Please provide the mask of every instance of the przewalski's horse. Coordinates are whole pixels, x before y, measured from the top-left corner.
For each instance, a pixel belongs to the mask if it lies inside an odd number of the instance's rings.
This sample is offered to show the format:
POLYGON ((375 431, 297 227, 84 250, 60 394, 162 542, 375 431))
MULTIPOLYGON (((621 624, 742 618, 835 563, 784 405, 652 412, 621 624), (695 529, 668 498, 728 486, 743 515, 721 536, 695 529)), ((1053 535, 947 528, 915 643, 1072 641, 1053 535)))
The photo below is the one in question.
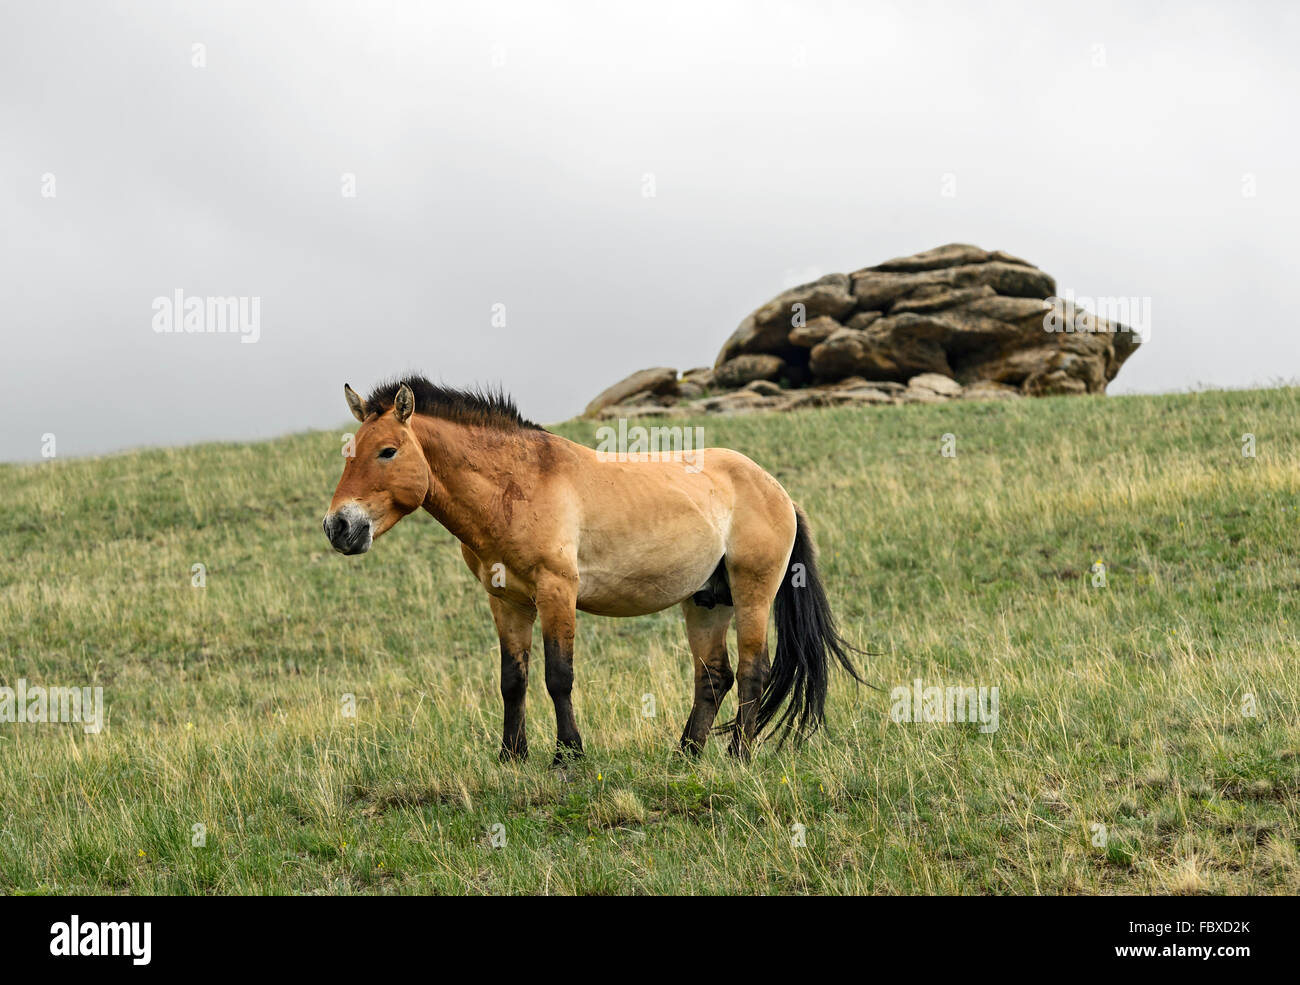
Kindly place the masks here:
POLYGON ((739 702, 736 718, 721 730, 731 732, 729 753, 747 759, 755 740, 769 727, 802 738, 822 724, 830 654, 860 681, 834 623, 815 565, 815 554, 806 519, 774 477, 741 454, 721 448, 616 461, 525 421, 505 395, 447 389, 416 377, 380 385, 364 400, 345 384, 346 402, 361 426, 322 526, 337 552, 362 554, 405 515, 424 507, 460 541, 464 559, 486 591, 500 641, 504 711, 502 759, 526 757, 525 700, 534 621, 540 616, 547 686, 558 721, 556 763, 583 750, 571 700, 576 612, 635 617, 681 604, 694 665, 695 697, 680 745, 693 754, 702 749, 724 696, 734 683, 725 637, 733 617, 737 627, 739 702), (769 670, 767 638, 769 612, 775 608, 776 652, 769 670))

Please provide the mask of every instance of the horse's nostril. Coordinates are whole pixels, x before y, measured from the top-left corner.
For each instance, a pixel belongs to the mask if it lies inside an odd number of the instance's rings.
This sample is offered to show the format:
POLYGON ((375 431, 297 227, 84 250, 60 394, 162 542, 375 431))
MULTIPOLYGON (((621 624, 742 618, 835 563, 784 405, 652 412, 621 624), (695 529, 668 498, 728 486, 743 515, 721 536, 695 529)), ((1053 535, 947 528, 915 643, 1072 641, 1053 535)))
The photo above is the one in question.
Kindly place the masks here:
POLYGON ((327 516, 324 521, 324 529, 328 539, 334 542, 338 542, 341 538, 345 536, 348 528, 348 523, 346 518, 336 514, 331 516, 327 516))
POLYGON ((326 536, 338 552, 351 555, 364 552, 369 546, 371 534, 371 521, 367 515, 350 507, 345 507, 337 513, 326 516, 323 525, 326 536))

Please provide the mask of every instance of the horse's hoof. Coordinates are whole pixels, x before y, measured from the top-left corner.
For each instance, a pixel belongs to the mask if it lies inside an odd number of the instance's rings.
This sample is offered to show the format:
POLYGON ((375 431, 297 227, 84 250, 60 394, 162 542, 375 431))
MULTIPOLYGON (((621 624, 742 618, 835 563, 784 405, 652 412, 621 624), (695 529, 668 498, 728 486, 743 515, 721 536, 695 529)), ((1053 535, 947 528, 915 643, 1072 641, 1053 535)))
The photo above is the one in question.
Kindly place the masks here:
POLYGON ((727 753, 729 757, 733 758, 742 763, 748 763, 751 758, 751 750, 748 744, 743 745, 734 743, 728 746, 727 753))
POLYGON ((526 745, 519 748, 511 748, 503 745, 499 753, 498 758, 499 762, 504 763, 521 762, 527 760, 528 756, 528 750, 526 745))
POLYGON ((557 748, 556 752, 551 762, 551 768, 560 768, 570 765, 583 758, 584 754, 581 747, 572 747, 562 746, 557 748))

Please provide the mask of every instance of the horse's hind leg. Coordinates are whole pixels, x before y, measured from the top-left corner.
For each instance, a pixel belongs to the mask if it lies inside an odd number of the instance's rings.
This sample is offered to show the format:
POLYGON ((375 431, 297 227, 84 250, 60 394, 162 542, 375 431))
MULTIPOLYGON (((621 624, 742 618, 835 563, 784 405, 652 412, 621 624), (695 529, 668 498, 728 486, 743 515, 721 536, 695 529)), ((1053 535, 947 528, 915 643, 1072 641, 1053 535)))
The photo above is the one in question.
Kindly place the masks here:
POLYGON ((770 671, 770 667, 767 639, 767 624, 771 601, 741 605, 738 598, 736 611, 738 654, 737 668, 738 688, 738 710, 727 753, 743 760, 749 759, 757 734, 758 708, 770 671))
POLYGON ((693 656, 695 690, 693 707, 681 738, 681 748, 688 753, 697 754, 702 751, 723 699, 732 686, 734 678, 727 651, 726 634, 734 612, 731 606, 718 604, 711 608, 700 607, 691 598, 682 603, 689 645, 693 656))
POLYGON ((758 733, 758 715, 761 699, 769 679, 768 622, 771 608, 781 584, 789 551, 788 543, 781 543, 785 535, 766 532, 762 539, 755 538, 748 552, 737 549, 728 551, 727 567, 735 609, 738 654, 737 665, 738 710, 728 750, 729 754, 745 760, 749 758, 758 733))

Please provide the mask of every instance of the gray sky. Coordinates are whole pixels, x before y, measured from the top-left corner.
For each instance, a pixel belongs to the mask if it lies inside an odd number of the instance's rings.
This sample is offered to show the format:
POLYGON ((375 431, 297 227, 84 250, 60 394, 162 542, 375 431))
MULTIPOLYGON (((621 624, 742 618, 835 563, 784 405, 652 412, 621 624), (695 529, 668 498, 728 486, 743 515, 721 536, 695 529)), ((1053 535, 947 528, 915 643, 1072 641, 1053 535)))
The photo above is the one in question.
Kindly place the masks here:
POLYGON ((449 384, 504 383, 527 415, 546 422, 570 417, 606 385, 640 367, 708 365, 739 319, 787 285, 957 240, 1007 250, 1038 264, 1079 295, 1151 298, 1151 340, 1122 370, 1112 393, 1258 384, 1297 374, 1299 348, 1291 322, 1300 145, 1293 123, 1300 17, 1294 4, 1087 4, 1086 13, 1044 4, 598 3, 109 3, 8 0, 0 11, 0 411, 0 460, 38 459, 43 433, 55 433, 59 457, 147 445, 265 436, 348 421, 340 387, 415 368, 449 384), (154 332, 154 299, 188 296, 260 297, 260 337, 154 332), (343 196, 343 174, 355 174, 356 197, 343 196), (205 45, 206 67, 194 67, 194 44, 205 45))

